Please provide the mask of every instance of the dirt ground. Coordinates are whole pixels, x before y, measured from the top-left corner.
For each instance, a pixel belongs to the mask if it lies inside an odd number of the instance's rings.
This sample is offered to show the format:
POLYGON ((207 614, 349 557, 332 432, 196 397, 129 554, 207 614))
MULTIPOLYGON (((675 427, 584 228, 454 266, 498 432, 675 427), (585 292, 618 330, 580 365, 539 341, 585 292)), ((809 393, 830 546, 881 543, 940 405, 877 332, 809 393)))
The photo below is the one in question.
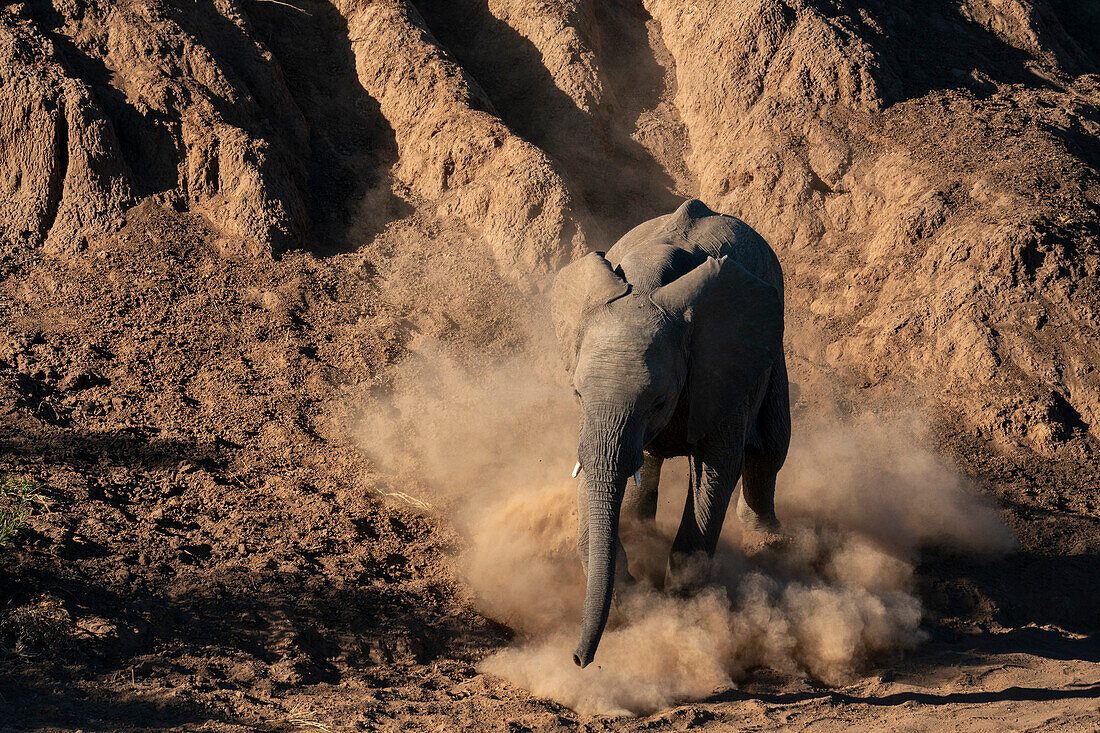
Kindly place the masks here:
MULTIPOLYGON (((0 730, 820 730, 1100 730, 1100 506, 1097 431, 1100 409, 1100 83, 1095 12, 1071 2, 856 3, 729 0, 686 11, 678 2, 347 2, 155 2, 19 3, 0 8, 0 225, 0 472, 33 480, 39 496, 26 526, 0 554, 0 730), (463 564, 478 541, 454 507, 486 490, 468 465, 441 496, 449 475, 393 469, 362 427, 379 417, 425 340, 460 354, 461 370, 489 372, 518 352, 550 353, 538 294, 556 267, 690 196, 745 219, 771 241, 787 273, 787 355, 798 394, 789 487, 804 490, 809 473, 858 484, 860 467, 814 463, 808 449, 860 416, 916 415, 922 429, 875 456, 868 490, 924 460, 992 515, 1014 544, 987 553, 965 550, 966 521, 947 543, 919 533, 904 541, 904 595, 920 608, 907 643, 852 651, 853 670, 826 683, 811 665, 757 663, 718 671, 729 682, 624 716, 576 709, 484 669, 486 660, 529 641, 529 629, 497 612, 463 564)), ((883 494, 917 491, 905 512, 934 518, 917 483, 881 486, 883 494)), ((908 532, 906 521, 876 527, 869 511, 859 528, 869 536, 908 532)), ((506 478, 531 463, 524 453, 492 463, 506 478)), ((823 510, 796 519, 825 534, 836 517, 823 510)), ((752 557, 751 538, 731 537, 731 554, 752 557)), ((444 381, 421 388, 443 404, 452 394, 444 381)), ((560 571, 574 584, 582 571, 570 556, 560 571)), ((559 436, 516 437, 541 449, 559 436)), ((515 578, 489 579, 507 596, 515 578)), ((452 433, 483 435, 473 420, 452 433)))

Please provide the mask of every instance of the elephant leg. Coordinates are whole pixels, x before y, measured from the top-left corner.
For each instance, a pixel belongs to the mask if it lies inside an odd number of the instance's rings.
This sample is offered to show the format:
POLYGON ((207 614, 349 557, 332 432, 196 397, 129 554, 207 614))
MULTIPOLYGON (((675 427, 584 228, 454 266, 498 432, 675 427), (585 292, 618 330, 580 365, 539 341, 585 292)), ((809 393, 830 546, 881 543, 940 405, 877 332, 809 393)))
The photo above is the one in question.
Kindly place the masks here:
POLYGON ((790 441, 791 427, 787 375, 782 355, 772 370, 767 389, 756 419, 754 434, 745 449, 741 497, 737 506, 737 515, 744 526, 750 530, 775 533, 779 531, 779 523, 775 515, 774 496, 777 474, 785 461, 790 441))
POLYGON ((666 578, 666 588, 675 592, 697 587, 705 582, 709 573, 710 561, 716 550, 728 506, 741 474, 744 452, 745 419, 743 412, 735 416, 727 428, 717 431, 716 436, 703 441, 696 452, 689 459, 690 472, 689 489, 680 526, 672 546, 666 578))
MULTIPOLYGON (((585 575, 587 578, 589 566, 589 539, 588 498, 583 473, 578 477, 577 486, 578 528, 577 549, 585 575)), ((615 540, 616 546, 615 586, 626 586, 634 584, 635 580, 629 572, 627 556, 620 538, 616 536, 615 540)))
POLYGON ((628 486, 627 496, 624 501, 624 511, 630 513, 634 518, 651 522, 655 521, 658 504, 658 489, 661 469, 664 459, 653 456, 645 453, 643 465, 640 471, 641 483, 635 487, 635 491, 630 491, 628 486))

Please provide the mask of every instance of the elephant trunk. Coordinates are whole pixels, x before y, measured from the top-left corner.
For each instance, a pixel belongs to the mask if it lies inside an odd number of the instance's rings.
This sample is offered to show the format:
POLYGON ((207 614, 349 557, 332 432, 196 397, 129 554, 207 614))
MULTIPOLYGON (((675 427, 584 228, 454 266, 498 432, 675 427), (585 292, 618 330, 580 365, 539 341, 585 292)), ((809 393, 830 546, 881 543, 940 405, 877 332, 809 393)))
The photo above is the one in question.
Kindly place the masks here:
POLYGON ((618 488, 619 481, 590 478, 588 482, 588 572, 581 635, 574 657, 574 663, 583 668, 591 662, 607 621, 611 604, 615 574, 616 546, 619 514, 622 498, 622 490, 618 488))
POLYGON ((586 593, 580 640, 574 655, 574 663, 583 668, 592 661, 609 615, 616 573, 617 542, 619 519, 627 478, 634 471, 641 456, 640 440, 631 439, 629 412, 615 414, 586 422, 582 429, 581 453, 588 458, 583 463, 587 493, 587 524, 588 552, 586 593))

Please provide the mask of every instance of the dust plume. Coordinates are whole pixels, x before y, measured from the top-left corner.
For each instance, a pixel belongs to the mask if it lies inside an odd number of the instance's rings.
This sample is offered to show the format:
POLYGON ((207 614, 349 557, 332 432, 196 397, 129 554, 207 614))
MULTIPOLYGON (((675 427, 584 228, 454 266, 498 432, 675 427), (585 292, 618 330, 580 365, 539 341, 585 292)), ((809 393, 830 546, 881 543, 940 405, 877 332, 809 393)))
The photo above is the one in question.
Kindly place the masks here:
POLYGON ((686 492, 686 460, 665 462, 657 524, 646 528, 623 523, 622 534, 637 587, 618 595, 594 665, 582 670, 571 662, 584 597, 584 578, 574 545, 576 531, 575 482, 568 477, 575 458, 579 409, 561 380, 556 351, 547 344, 489 363, 427 338, 414 345, 411 356, 396 369, 390 389, 372 405, 361 436, 364 449, 385 470, 462 532, 465 544, 454 563, 481 612, 517 630, 516 642, 484 660, 480 668, 587 714, 645 714, 685 699, 704 697, 735 685, 752 667, 763 666, 833 684, 848 682, 865 666, 921 642, 921 603, 913 591, 913 559, 920 544, 935 543, 970 551, 1000 551, 1013 542, 994 510, 923 444, 917 419, 864 417, 844 424, 809 418, 797 419, 791 453, 778 481, 777 510, 791 541, 779 548, 758 547, 742 535, 731 508, 708 588, 687 599, 661 593, 665 562, 686 492))
POLYGON ((872 538, 906 555, 922 544, 935 544, 975 552, 998 552, 1010 549, 1014 540, 995 510, 967 485, 963 477, 927 448, 931 441, 917 415, 884 416, 865 414, 842 424, 808 416, 800 421, 777 491, 777 510, 784 516, 827 522, 872 538))

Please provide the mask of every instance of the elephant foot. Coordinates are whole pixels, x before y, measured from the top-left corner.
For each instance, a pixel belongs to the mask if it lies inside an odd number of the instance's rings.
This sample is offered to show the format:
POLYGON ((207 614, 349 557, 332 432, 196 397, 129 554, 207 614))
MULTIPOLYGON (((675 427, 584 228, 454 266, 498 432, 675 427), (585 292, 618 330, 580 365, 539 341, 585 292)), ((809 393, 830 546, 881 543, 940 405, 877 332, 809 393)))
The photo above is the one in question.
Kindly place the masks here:
POLYGON ((612 597, 612 608, 620 611, 628 599, 643 587, 631 574, 627 573, 621 576, 617 574, 612 597))
POLYGON ((751 531, 743 533, 741 540, 741 549, 745 556, 751 558, 761 555, 765 555, 784 551, 792 542, 791 536, 783 533, 771 532, 759 532, 751 531))
POLYGON ((669 594, 683 596, 691 595, 705 586, 710 579, 711 559, 705 552, 697 552, 689 554, 674 552, 670 555, 666 571, 664 590, 669 594))
POLYGON ((634 588, 639 582, 628 572, 617 572, 615 579, 614 586, 616 590, 621 589, 628 590, 634 588))
POLYGON ((766 514, 758 514, 743 501, 739 501, 736 512, 744 530, 752 532, 781 535, 782 533, 778 520, 773 512, 766 514))
POLYGON ((766 550, 778 551, 787 547, 793 539, 782 531, 781 527, 774 514, 763 516, 757 514, 743 504, 739 504, 737 513, 743 529, 741 545, 743 550, 749 557, 766 550))
POLYGON ((780 530, 773 530, 765 526, 759 529, 746 527, 741 538, 741 550, 748 557, 753 557, 763 553, 767 554, 782 552, 791 545, 793 538, 780 530))

